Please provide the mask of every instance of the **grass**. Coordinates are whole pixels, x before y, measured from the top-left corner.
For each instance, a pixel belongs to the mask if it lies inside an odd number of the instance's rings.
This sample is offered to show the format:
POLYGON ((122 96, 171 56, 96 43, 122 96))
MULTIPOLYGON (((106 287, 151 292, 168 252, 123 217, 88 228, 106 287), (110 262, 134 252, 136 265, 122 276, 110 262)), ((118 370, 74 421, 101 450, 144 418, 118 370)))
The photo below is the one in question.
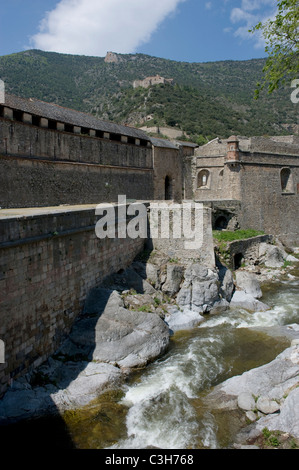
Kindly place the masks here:
POLYGON ((213 238, 220 242, 222 241, 227 242, 238 240, 246 239, 254 237, 261 235, 264 235, 264 232, 251 229, 247 229, 249 230, 226 231, 213 231, 213 238))

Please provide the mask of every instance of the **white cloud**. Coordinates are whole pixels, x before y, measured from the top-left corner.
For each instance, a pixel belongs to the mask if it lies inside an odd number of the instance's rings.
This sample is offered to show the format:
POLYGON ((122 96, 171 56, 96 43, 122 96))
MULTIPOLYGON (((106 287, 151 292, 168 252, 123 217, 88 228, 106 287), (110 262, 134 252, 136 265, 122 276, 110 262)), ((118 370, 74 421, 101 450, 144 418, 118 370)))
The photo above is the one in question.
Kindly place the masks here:
POLYGON ((151 36, 167 16, 176 11, 177 6, 186 0, 60 0, 54 9, 46 13, 45 17, 40 24, 39 33, 31 37, 31 43, 34 48, 45 50, 65 53, 104 56, 108 50, 120 53, 126 53, 135 52, 138 46, 149 41, 151 36))
POLYGON ((234 35, 241 39, 250 39, 254 41, 256 48, 264 48, 265 44, 264 40, 260 32, 254 34, 247 32, 260 21, 263 22, 275 16, 277 8, 277 0, 242 0, 240 6, 241 7, 236 7, 231 10, 230 20, 235 25, 242 23, 238 28, 234 30, 234 35))

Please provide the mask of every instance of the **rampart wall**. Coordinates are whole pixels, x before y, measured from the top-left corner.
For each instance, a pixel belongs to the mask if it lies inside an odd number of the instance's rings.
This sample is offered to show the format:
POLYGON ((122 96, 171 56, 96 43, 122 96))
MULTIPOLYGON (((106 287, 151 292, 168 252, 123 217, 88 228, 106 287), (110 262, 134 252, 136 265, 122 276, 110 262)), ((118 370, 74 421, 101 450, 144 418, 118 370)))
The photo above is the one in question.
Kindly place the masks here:
POLYGON ((216 212, 218 200, 220 209, 223 201, 234 201, 238 203, 234 212, 240 228, 261 230, 268 234, 279 236, 286 244, 298 246, 299 242, 298 212, 299 194, 299 142, 296 136, 265 138, 266 137, 238 138, 234 136, 227 141, 217 139, 195 151, 192 168, 193 187, 195 200, 207 203, 211 201, 216 212), (230 149, 232 142, 236 151, 232 154, 230 149))
POLYGON ((13 210, 1 214, 0 253, 0 338, 5 344, 5 364, 0 364, 0 395, 4 392, 11 380, 43 363, 56 349, 69 332, 74 321, 81 311, 85 297, 89 290, 98 285, 106 276, 130 265, 135 257, 144 247, 144 239, 96 238, 95 225, 99 217, 95 215, 95 206, 68 208, 13 210))
POLYGON ((280 155, 270 157, 262 154, 242 154, 242 166, 240 170, 242 209, 239 214, 240 225, 244 228, 253 228, 263 231, 268 234, 277 235, 288 244, 298 246, 299 240, 298 214, 299 194, 299 158, 290 156, 280 155), (285 189, 282 186, 282 172, 285 168, 290 174, 290 186, 285 189))

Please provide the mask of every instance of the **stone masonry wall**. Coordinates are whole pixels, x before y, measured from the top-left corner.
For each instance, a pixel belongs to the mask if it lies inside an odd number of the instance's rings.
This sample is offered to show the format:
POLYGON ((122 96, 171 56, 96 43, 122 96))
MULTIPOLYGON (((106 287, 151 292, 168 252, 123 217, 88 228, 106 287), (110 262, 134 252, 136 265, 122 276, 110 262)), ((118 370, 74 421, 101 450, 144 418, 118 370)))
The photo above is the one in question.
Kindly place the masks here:
POLYGON ((183 191, 183 156, 182 151, 175 148, 163 148, 155 147, 154 152, 154 187, 155 187, 153 200, 165 200, 165 178, 168 176, 170 180, 172 200, 173 199, 178 202, 182 201, 183 191))
POLYGON ((299 241, 298 234, 298 215, 299 193, 298 189, 299 177, 299 168, 298 157, 278 156, 269 158, 269 157, 262 155, 247 156, 242 153, 241 185, 240 186, 242 193, 241 197, 242 203, 242 210, 239 215, 240 224, 242 228, 253 228, 263 231, 268 234, 280 236, 280 238, 288 244, 298 246, 299 241), (283 191, 281 183, 281 172, 283 168, 287 168, 291 171, 292 185, 292 191, 283 191))
POLYGON ((95 225, 99 217, 95 215, 95 206, 51 210, 35 209, 20 210, 20 215, 15 215, 13 210, 0 217, 0 338, 5 344, 5 364, 0 364, 0 395, 4 392, 11 380, 38 366, 52 354, 69 332, 76 317, 80 314, 84 300, 89 290, 96 286, 108 275, 130 265, 135 257, 144 247, 144 239, 97 239, 95 232, 95 225))

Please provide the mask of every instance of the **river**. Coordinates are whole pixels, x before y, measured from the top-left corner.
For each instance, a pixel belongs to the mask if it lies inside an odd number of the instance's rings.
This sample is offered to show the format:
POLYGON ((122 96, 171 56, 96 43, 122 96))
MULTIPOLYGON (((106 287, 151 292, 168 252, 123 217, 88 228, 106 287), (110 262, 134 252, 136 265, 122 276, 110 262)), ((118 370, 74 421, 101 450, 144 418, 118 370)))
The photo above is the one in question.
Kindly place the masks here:
POLYGON ((231 309, 218 315, 207 315, 202 323, 192 330, 178 332, 172 336, 168 352, 162 357, 146 368, 133 374, 121 390, 107 393, 89 407, 76 413, 66 412, 64 418, 73 441, 77 448, 92 449, 138 449, 152 448, 173 449, 216 449, 229 447, 240 426, 241 418, 237 413, 215 413, 205 406, 204 397, 214 386, 231 377, 271 361, 290 344, 289 340, 271 335, 271 327, 295 323, 299 323, 299 270, 295 268, 279 281, 263 285, 263 301, 272 308, 265 312, 250 313, 240 309, 231 309), (269 328, 269 334, 266 333, 264 327, 269 328))

